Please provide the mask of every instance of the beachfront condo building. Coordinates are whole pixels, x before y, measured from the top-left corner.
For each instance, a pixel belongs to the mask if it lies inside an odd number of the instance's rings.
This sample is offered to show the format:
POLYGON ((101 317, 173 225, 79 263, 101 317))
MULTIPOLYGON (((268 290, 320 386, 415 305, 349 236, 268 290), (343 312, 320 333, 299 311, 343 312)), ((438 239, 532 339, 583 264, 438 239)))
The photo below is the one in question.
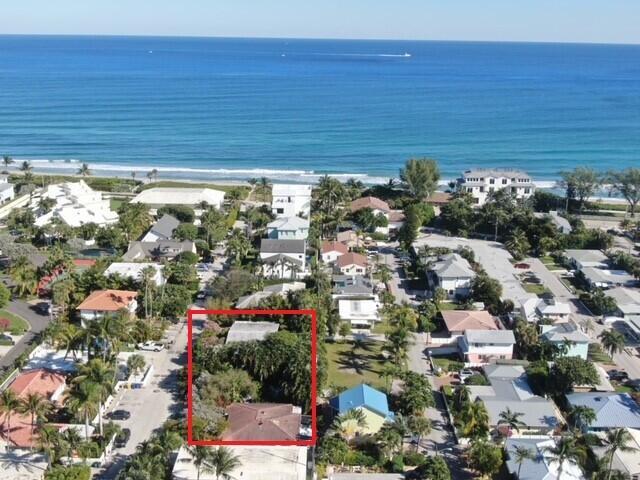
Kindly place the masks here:
POLYGON ((463 172, 462 177, 457 179, 457 186, 459 191, 465 192, 471 194, 476 205, 480 206, 484 204, 492 192, 506 189, 520 199, 531 197, 535 190, 535 185, 527 173, 519 170, 509 169, 474 169, 463 172))
POLYGON ((311 203, 312 185, 286 184, 274 184, 272 188, 272 205, 271 203, 272 212, 277 218, 288 217, 300 217, 309 218, 311 203))

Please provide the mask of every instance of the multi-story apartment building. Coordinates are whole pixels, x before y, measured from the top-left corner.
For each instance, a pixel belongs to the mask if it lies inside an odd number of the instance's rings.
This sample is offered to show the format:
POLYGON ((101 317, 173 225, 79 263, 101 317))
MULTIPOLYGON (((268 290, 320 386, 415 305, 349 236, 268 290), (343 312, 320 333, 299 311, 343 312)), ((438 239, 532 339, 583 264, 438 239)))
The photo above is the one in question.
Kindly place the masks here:
POLYGON ((490 194, 495 191, 506 189, 518 198, 528 198, 535 192, 535 185, 527 173, 519 170, 507 169, 475 169, 465 171, 457 181, 457 186, 459 190, 470 194, 478 206, 483 205, 487 200, 490 194))

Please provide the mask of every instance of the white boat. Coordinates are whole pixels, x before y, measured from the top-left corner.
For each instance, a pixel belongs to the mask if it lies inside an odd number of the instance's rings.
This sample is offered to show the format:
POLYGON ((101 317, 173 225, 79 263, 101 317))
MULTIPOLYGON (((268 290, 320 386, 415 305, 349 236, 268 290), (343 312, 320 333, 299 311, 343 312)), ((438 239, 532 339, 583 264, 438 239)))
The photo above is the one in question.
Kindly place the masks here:
POLYGON ((401 56, 405 57, 409 57, 413 56, 409 53, 405 52, 404 55, 401 56))

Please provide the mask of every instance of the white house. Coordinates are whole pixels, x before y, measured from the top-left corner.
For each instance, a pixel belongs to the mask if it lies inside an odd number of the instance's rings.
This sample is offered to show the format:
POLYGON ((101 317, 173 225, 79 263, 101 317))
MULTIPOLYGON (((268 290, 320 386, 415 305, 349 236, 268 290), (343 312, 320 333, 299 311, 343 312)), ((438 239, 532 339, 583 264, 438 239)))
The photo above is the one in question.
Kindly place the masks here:
POLYGON ((309 220, 299 217, 280 217, 267 225, 267 236, 272 239, 289 240, 304 240, 308 237, 309 231, 309 220))
POLYGON ((221 208, 224 202, 225 192, 208 188, 188 188, 166 187, 157 187, 144 190, 131 200, 131 203, 140 203, 153 206, 158 205, 185 205, 196 206, 204 202, 216 208, 221 208))
MULTIPOLYGON (((118 222, 118 214, 110 209, 110 200, 103 198, 102 193, 91 189, 82 179, 79 182, 69 182, 47 186, 41 195, 42 198, 52 199, 55 203, 50 211, 37 217, 35 221, 35 226, 43 226, 48 224, 56 217, 71 227, 78 227, 82 225, 92 223, 102 227, 118 222)), ((38 213, 38 204, 32 208, 38 213)))
POLYGON ((589 267, 594 268, 607 268, 609 264, 609 259, 601 250, 577 249, 569 249, 564 252, 564 255, 572 266, 574 269, 581 270, 589 267))
POLYGON ((506 169, 476 169, 465 171, 457 181, 457 187, 459 191, 469 193, 473 197, 475 204, 479 206, 484 204, 492 192, 505 189, 520 199, 529 197, 535 192, 535 186, 528 174, 520 170, 506 169))
POLYGON ((113 262, 105 271, 103 276, 108 277, 115 275, 125 278, 129 278, 139 282, 143 279, 143 270, 146 268, 151 267, 155 272, 152 279, 157 286, 164 284, 163 271, 164 266, 154 263, 141 263, 119 262, 113 262))
POLYGON ((274 184, 272 187, 272 205, 271 203, 272 213, 278 217, 291 217, 300 216, 309 218, 311 205, 312 189, 312 185, 286 184, 274 184))
POLYGON ((75 309, 80 312, 81 322, 86 328, 87 322, 103 318, 107 315, 116 313, 123 310, 128 312, 130 316, 134 316, 138 306, 137 301, 138 292, 133 291, 111 290, 102 290, 93 292, 75 309))
MULTIPOLYGON (((311 471, 311 463, 308 458, 308 447, 296 446, 268 446, 233 446, 227 447, 238 460, 238 466, 228 473, 228 478, 247 480, 306 480, 311 471)), ((215 474, 202 471, 198 473, 198 469, 194 464, 189 448, 181 447, 176 458, 172 473, 173 480, 218 480, 215 474)))
POLYGON ((571 313, 571 308, 569 304, 564 302, 561 302, 554 298, 543 298, 533 297, 521 300, 521 305, 520 310, 523 317, 528 321, 532 321, 533 322, 543 318, 548 318, 553 320, 556 322, 568 321, 571 313))
POLYGON ((0 203, 4 203, 13 200, 15 196, 14 186, 8 182, 8 175, 0 175, 0 203))
POLYGON ((449 298, 461 297, 465 297, 469 296, 471 289, 471 285, 475 275, 468 261, 456 253, 453 253, 440 256, 436 262, 427 265, 429 286, 433 292, 437 287, 445 290, 449 298))
POLYGON ((379 311, 381 306, 377 295, 360 298, 343 298, 338 300, 338 311, 340 320, 351 324, 352 328, 361 329, 370 329, 376 322, 380 321, 380 316, 379 311))
POLYGON ((580 270, 582 275, 591 288, 601 288, 605 289, 613 287, 631 287, 637 285, 637 279, 632 275, 623 270, 614 270, 590 267, 585 267, 580 270))
POLYGON ((513 348, 516 342, 512 330, 466 330, 462 336, 458 338, 458 347, 463 358, 466 364, 472 366, 481 366, 489 363, 493 360, 502 359, 512 359, 513 355, 513 348))
POLYGON ((306 240, 285 240, 261 239, 260 258, 263 264, 263 274, 269 278, 294 279, 307 275, 306 266, 306 240))
POLYGON ((586 479, 579 465, 575 461, 567 459, 562 461, 562 468, 560 472, 560 464, 549 451, 557 445, 554 438, 521 438, 507 438, 504 447, 507 453, 506 465, 509 472, 516 480, 582 480, 586 479), (530 457, 518 464, 516 451, 524 449, 530 451, 530 457))
POLYGON ((605 295, 614 299, 617 306, 618 314, 622 317, 636 316, 640 315, 640 291, 633 289, 623 287, 611 288, 605 292, 605 295))
POLYGON ((339 256, 336 262, 336 268, 341 274, 348 275, 362 275, 366 274, 368 262, 365 256, 354 252, 350 252, 343 255, 339 256))
POLYGON ((336 241, 323 241, 321 248, 321 258, 324 263, 334 263, 339 257, 348 253, 349 249, 346 245, 340 242, 336 241))

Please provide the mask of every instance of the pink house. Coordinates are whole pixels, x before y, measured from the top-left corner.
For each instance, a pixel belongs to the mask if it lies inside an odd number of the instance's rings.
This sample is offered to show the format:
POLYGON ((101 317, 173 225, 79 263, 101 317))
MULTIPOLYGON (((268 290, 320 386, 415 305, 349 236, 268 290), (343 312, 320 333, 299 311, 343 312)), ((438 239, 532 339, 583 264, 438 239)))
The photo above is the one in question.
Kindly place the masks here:
POLYGON ((513 348, 516 342, 513 332, 510 330, 466 330, 462 336, 458 338, 458 348, 467 366, 480 366, 488 364, 494 360, 503 359, 513 359, 513 348))

